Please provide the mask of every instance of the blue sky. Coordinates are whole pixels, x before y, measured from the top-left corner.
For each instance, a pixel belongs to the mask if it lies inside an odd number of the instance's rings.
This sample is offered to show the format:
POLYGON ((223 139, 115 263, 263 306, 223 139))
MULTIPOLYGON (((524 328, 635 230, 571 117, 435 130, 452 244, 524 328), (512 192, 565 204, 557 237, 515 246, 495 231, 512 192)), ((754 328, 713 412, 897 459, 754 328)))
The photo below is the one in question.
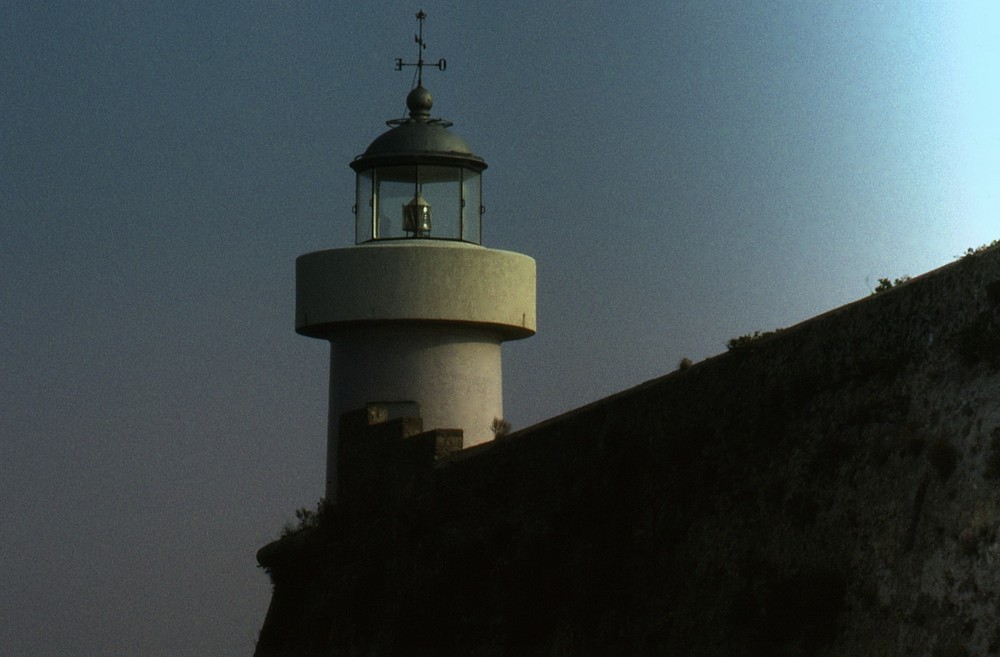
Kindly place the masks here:
POLYGON ((506 416, 517 429, 673 370, 683 356, 696 361, 723 351, 728 338, 790 325, 870 293, 879 278, 922 274, 1000 235, 1000 9, 994 2, 630 2, 380 3, 347 8, 328 2, 30 2, 15 0, 0 7, 0 490, 5 541, 0 553, 9 574, 0 585, 0 653, 7 655, 250 655, 271 591, 253 553, 322 493, 328 347, 293 331, 294 257, 308 251, 352 244, 353 177, 347 163, 404 111, 411 74, 392 71, 395 57, 414 58, 415 10, 426 10, 427 57, 448 59, 448 70, 426 72, 435 107, 485 160, 485 244, 527 253, 538 260, 538 336, 505 347, 506 416))

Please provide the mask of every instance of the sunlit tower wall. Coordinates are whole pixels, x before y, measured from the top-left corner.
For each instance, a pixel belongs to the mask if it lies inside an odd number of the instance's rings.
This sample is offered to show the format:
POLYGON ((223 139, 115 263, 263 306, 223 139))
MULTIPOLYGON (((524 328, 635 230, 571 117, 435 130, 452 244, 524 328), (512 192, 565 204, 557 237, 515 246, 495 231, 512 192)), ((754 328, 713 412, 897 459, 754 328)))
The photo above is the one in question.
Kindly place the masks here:
POLYGON ((501 343, 534 335, 536 329, 535 260, 525 255, 482 246, 482 174, 488 165, 461 138, 448 130, 450 123, 431 117, 432 97, 422 85, 422 74, 406 99, 409 117, 387 122, 391 127, 350 164, 356 173, 356 245, 300 255, 296 264, 296 332, 331 342, 326 500, 336 500, 338 439, 341 414, 375 403, 418 405, 424 428, 462 429, 466 447, 493 439, 493 419, 503 417, 501 343))

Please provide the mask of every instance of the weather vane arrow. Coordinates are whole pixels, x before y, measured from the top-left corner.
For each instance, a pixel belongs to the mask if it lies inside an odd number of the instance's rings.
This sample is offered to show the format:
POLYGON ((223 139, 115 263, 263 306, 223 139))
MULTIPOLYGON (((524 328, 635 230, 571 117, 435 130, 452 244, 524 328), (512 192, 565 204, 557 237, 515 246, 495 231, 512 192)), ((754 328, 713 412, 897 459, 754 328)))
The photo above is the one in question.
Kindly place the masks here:
POLYGON ((423 58, 423 52, 426 48, 426 44, 423 36, 423 24, 427 14, 421 10, 415 15, 419 22, 419 33, 413 37, 418 46, 418 57, 416 63, 410 63, 404 62, 402 58, 395 59, 395 71, 401 71, 404 67, 413 66, 417 67, 418 77, 417 82, 417 86, 422 86, 422 72, 425 65, 435 67, 442 71, 446 70, 447 63, 445 59, 441 58, 434 64, 426 64, 423 58))

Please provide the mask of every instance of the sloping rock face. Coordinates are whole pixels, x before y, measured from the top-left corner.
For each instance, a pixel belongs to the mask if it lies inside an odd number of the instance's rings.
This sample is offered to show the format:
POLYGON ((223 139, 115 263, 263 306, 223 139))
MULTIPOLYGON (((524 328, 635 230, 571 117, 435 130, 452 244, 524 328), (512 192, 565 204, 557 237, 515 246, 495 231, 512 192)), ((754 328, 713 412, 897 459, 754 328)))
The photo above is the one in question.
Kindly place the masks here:
POLYGON ((440 459, 421 487, 377 505, 362 501, 326 512, 319 525, 263 548, 259 557, 276 586, 256 655, 798 655, 954 657, 1000 653, 1000 249, 993 248, 843 308, 502 439, 440 459))

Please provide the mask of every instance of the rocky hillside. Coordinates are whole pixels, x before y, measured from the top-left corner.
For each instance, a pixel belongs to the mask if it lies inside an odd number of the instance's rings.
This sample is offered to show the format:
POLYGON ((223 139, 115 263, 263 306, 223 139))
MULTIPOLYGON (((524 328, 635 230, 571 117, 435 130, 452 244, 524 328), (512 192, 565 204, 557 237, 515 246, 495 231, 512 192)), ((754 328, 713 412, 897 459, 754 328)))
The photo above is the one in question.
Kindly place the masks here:
MULTIPOLYGON (((732 351, 485 445, 435 458, 433 433, 404 462, 419 474, 387 477, 373 489, 323 513, 318 523, 261 549, 259 556, 276 588, 257 648, 256 655, 802 655, 943 657, 1000 654, 1000 249, 991 247, 940 269, 775 334, 741 341, 732 351)), ((398 422, 394 440, 402 445, 414 440, 412 423, 398 422)))

